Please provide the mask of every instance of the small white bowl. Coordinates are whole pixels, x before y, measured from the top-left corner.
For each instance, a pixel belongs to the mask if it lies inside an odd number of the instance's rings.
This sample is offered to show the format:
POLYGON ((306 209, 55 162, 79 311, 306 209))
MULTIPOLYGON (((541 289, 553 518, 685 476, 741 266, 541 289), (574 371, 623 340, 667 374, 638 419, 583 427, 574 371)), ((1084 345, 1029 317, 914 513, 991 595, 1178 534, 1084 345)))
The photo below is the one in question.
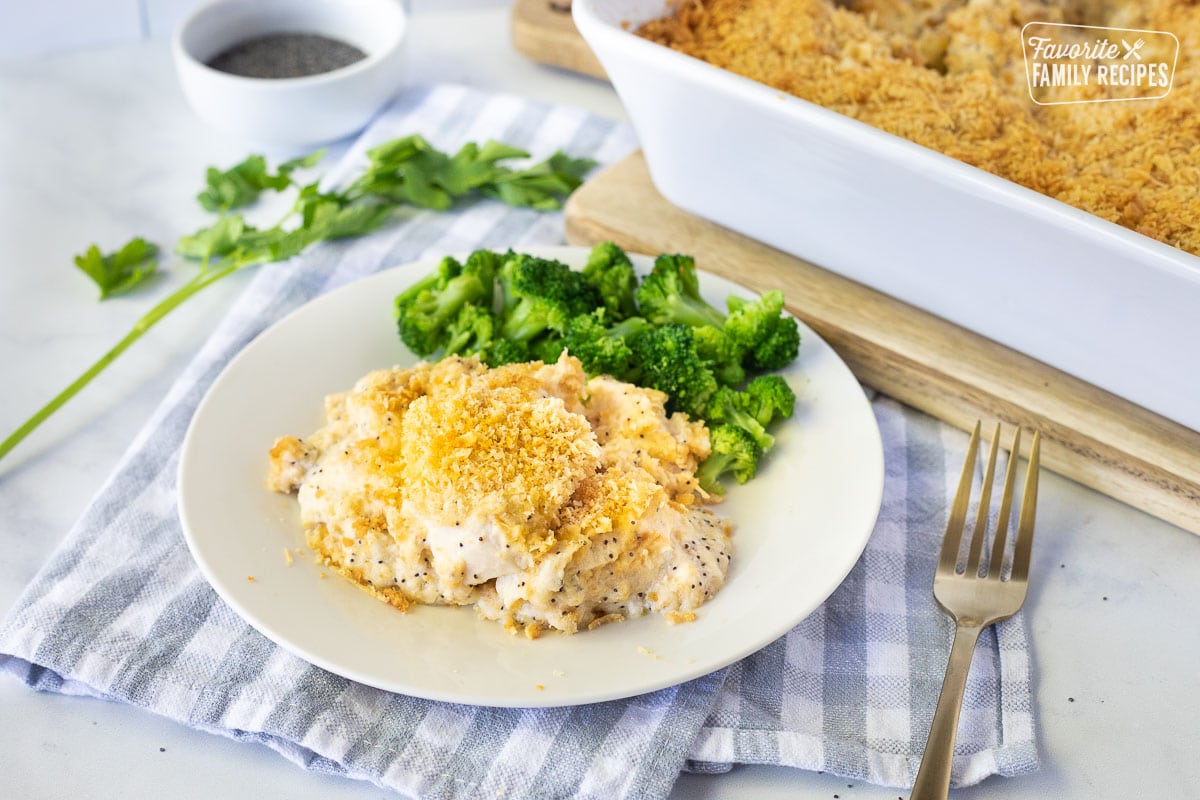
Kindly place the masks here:
POLYGON ((216 129, 257 143, 276 145, 309 145, 334 140, 358 131, 401 88, 402 46, 408 22, 403 0, 214 0, 195 11, 178 30, 171 43, 177 72, 185 96, 196 114, 216 129), (368 55, 363 60, 329 72, 297 78, 248 78, 216 70, 205 63, 231 46, 255 37, 280 33, 315 33, 354 45, 368 55))

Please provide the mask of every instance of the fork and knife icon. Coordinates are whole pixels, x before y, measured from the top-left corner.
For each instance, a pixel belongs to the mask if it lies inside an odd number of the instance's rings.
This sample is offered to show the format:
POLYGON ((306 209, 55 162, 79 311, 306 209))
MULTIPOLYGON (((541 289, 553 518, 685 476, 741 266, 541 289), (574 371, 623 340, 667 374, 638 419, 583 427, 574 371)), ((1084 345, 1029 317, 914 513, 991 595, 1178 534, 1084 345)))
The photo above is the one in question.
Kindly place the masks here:
POLYGON ((1138 51, 1142 48, 1145 43, 1143 39, 1139 38, 1131 45, 1122 37, 1121 42, 1126 51, 1123 60, 1128 60, 1132 57, 1140 61, 1143 57, 1138 51))

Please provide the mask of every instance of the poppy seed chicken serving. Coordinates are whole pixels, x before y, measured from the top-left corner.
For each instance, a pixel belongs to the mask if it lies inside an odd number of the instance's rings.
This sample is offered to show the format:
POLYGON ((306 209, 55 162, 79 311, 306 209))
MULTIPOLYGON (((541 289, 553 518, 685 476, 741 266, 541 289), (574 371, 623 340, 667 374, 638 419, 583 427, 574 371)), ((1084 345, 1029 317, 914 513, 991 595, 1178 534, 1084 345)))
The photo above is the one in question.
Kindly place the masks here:
POLYGON ((482 616, 533 637, 549 627, 567 633, 656 610, 674 622, 691 620, 694 610, 722 587, 731 558, 730 524, 704 507, 694 470, 710 451, 705 425, 665 411, 665 394, 601 376, 588 380, 577 359, 565 355, 553 364, 519 363, 490 370, 476 359, 450 358, 404 370, 381 370, 366 376, 352 390, 326 399, 326 425, 307 438, 281 437, 271 450, 270 487, 282 492, 296 492, 309 545, 328 565, 401 610, 413 603, 473 605, 482 616))

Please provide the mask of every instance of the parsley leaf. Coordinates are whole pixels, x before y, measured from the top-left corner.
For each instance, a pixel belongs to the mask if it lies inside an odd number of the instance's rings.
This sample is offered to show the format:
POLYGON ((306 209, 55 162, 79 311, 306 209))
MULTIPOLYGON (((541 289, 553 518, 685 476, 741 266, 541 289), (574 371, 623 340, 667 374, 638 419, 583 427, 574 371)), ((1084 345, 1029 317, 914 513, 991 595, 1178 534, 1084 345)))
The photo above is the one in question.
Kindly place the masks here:
POLYGON ((326 239, 332 240, 360 236, 373 231, 380 227, 391 214, 393 209, 389 205, 377 204, 362 204, 340 207, 333 203, 322 203, 314 208, 313 219, 308 227, 315 241, 326 239))
POLYGON ((314 166, 325 155, 323 150, 281 163, 274 174, 270 173, 266 160, 262 155, 254 154, 225 171, 210 166, 206 173, 206 188, 197 195, 197 199, 205 210, 212 212, 222 212, 246 206, 256 201, 264 190, 283 191, 292 185, 291 173, 298 169, 314 166))
POLYGON ((85 253, 74 257, 74 264, 92 279, 100 289, 100 300, 126 293, 156 273, 157 263, 154 259, 157 253, 157 247, 140 237, 135 237, 113 254, 103 254, 96 244, 91 245, 85 253))
POLYGON ((229 214, 221 217, 213 224, 181 239, 177 246, 177 252, 187 258, 205 261, 230 254, 237 248, 243 236, 255 232, 254 228, 247 225, 242 214, 229 214))
POLYGON ((483 195, 496 198, 515 206, 526 206, 539 210, 555 210, 561 206, 561 200, 581 185, 584 176, 596 165, 591 159, 575 159, 559 151, 546 160, 527 169, 513 172, 498 176, 489 184, 481 186, 480 190, 483 195))

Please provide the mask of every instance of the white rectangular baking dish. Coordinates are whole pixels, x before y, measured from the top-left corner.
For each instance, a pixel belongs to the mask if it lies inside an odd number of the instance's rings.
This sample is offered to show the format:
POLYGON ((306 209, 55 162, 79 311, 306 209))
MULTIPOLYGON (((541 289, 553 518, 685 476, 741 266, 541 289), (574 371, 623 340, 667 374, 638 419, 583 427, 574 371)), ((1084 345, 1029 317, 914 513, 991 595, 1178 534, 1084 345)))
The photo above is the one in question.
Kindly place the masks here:
POLYGON ((603 65, 632 120, 657 190, 679 207, 867 285, 993 339, 1193 429, 1200 430, 1200 259, 1050 198, 844 116, 637 37, 631 30, 670 11, 666 0, 574 0, 574 22, 603 65))

